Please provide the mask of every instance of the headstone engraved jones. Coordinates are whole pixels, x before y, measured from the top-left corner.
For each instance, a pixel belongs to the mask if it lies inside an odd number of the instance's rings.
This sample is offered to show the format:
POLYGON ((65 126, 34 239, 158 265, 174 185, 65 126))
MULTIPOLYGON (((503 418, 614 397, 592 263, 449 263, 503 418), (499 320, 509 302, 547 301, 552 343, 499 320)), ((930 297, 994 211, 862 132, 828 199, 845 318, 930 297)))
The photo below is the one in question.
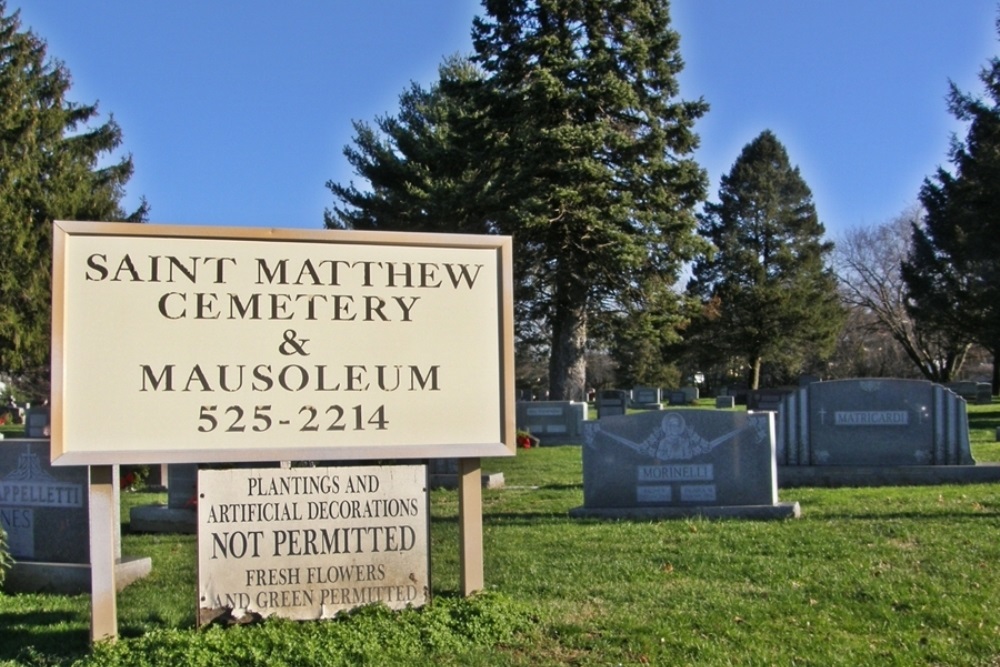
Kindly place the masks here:
POLYGON ((393 609, 422 606, 430 599, 426 468, 421 465, 264 469, 200 470, 198 476, 199 499, 198 505, 199 619, 202 623, 228 613, 238 618, 248 613, 302 620, 329 618, 346 609, 381 602, 393 609))
POLYGON ((83 564, 89 562, 88 517, 88 490, 87 469, 83 467, 52 467, 49 462, 49 442, 45 440, 9 440, 0 442, 0 524, 7 534, 11 555, 17 560, 83 564))

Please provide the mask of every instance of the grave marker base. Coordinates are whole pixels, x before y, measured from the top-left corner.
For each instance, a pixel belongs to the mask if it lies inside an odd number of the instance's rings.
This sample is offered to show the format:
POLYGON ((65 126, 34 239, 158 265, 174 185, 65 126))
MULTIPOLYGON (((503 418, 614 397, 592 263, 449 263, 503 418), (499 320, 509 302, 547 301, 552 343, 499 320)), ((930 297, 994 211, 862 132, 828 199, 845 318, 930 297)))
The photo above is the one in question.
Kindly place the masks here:
POLYGON ((574 518, 627 519, 647 520, 654 519, 670 519, 694 517, 713 518, 733 518, 762 520, 796 518, 801 517, 801 510, 798 502, 780 502, 774 505, 703 506, 681 507, 640 507, 618 508, 587 508, 582 506, 570 510, 569 515, 574 518))
POLYGON ((975 465, 875 466, 778 466, 778 484, 780 488, 807 487, 857 487, 987 483, 1000 481, 1000 463, 980 463, 975 465))
POLYGON ((161 505, 147 505, 131 508, 130 513, 130 528, 131 532, 193 534, 197 534, 197 511, 193 509, 179 509, 161 505))
MULTIPOLYGON (((6 575, 4 590, 9 593, 41 593, 71 595, 91 593, 91 569, 89 565, 39 562, 16 562, 6 575)), ((132 583, 149 575, 152 568, 151 557, 125 557, 115 563, 115 589, 119 592, 132 583)))

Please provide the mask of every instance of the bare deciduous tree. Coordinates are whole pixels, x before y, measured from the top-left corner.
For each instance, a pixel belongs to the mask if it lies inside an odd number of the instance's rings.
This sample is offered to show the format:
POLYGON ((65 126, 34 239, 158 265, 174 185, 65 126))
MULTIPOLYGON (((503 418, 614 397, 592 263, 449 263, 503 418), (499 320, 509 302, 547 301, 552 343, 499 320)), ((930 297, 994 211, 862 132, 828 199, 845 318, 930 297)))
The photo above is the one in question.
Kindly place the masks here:
POLYGON ((901 264, 909 255, 913 226, 922 224, 923 211, 917 204, 886 223, 869 227, 857 227, 847 232, 837 244, 834 254, 834 265, 840 282, 842 299, 849 308, 861 310, 860 316, 849 319, 853 325, 868 328, 870 333, 886 333, 895 340, 924 377, 931 381, 944 383, 953 380, 962 368, 971 343, 968 339, 957 339, 947 333, 921 326, 910 317, 906 308, 907 290, 900 271, 901 264))

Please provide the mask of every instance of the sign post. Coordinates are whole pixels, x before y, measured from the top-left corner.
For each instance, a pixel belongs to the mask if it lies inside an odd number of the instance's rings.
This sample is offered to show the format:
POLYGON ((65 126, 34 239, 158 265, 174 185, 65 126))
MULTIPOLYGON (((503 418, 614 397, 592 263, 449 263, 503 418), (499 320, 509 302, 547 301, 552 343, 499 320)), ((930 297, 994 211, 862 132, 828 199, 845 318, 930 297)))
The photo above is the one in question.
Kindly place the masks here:
POLYGON ((459 527, 461 547, 460 560, 462 593, 467 596, 484 588, 482 512, 482 496, 480 459, 463 458, 459 460, 459 527))
POLYGON ((114 491, 114 467, 109 465, 90 466, 90 489, 89 506, 92 613, 91 618, 91 638, 93 642, 115 638, 117 634, 117 609, 115 571, 115 543, 117 526, 113 525, 118 514, 114 505, 116 498, 114 491))

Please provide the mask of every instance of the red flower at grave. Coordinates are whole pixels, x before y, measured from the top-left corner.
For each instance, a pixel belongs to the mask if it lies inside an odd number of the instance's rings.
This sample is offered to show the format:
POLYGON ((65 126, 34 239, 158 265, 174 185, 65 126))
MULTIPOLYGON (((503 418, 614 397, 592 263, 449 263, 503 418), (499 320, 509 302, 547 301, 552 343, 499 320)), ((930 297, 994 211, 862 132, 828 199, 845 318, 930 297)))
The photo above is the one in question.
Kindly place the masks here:
POLYGON ((134 472, 129 472, 120 478, 120 489, 125 490, 131 489, 133 485, 136 481, 136 476, 134 472))
POLYGON ((517 446, 521 448, 528 449, 532 447, 533 439, 529 432, 519 431, 516 436, 516 442, 517 446))

